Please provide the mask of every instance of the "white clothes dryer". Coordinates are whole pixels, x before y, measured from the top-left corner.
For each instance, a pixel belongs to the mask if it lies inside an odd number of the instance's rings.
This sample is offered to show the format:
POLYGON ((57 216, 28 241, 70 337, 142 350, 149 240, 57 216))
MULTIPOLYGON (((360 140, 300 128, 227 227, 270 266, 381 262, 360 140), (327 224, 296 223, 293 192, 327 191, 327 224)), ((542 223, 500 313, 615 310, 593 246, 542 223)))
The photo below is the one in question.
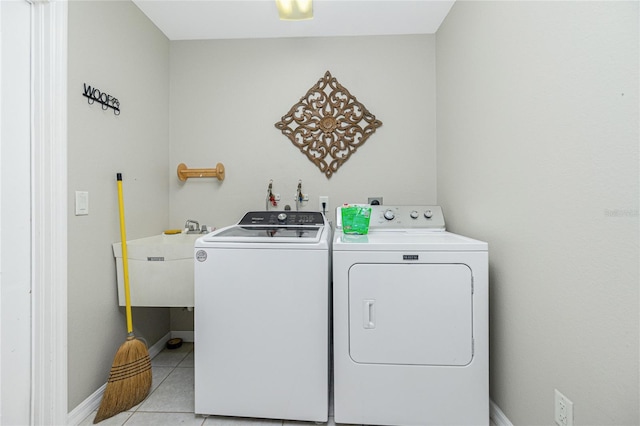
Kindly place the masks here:
POLYGON ((323 215, 315 212, 265 211, 247 213, 238 224, 220 229, 197 240, 195 246, 195 413, 199 414, 327 422, 328 417, 329 377, 329 310, 331 229, 323 215))
POLYGON ((368 235, 345 235, 341 228, 341 211, 337 210, 337 222, 333 245, 334 405, 335 422, 374 425, 489 425, 488 344, 488 243, 447 232, 441 208, 437 206, 372 206, 372 213, 368 235))

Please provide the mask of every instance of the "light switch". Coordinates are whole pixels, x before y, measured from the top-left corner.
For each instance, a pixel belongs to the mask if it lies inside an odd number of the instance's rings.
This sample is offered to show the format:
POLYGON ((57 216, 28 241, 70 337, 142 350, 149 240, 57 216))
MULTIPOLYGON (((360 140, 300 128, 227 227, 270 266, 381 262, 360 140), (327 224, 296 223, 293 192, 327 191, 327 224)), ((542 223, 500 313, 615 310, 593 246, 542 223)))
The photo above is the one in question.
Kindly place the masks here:
POLYGON ((75 216, 84 215, 89 215, 89 193, 86 191, 75 191, 75 216))

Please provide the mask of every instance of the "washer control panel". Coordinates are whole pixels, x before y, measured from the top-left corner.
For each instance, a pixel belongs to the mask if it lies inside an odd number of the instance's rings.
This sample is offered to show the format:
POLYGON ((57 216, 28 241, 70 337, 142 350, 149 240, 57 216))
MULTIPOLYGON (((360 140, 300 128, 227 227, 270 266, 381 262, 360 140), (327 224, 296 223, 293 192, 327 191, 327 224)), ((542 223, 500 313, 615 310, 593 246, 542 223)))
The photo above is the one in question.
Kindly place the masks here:
POLYGON ((244 226, 248 225, 269 226, 320 226, 324 225, 324 218, 321 212, 280 211, 253 211, 245 214, 238 224, 244 226))

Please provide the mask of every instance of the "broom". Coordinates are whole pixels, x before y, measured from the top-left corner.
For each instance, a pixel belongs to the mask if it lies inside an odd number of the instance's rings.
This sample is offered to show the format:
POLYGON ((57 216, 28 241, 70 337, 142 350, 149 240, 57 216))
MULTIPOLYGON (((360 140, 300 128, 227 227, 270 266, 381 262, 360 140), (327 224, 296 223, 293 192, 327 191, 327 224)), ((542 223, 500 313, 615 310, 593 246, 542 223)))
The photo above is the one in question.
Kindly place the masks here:
POLYGON ((99 409, 93 423, 97 423, 129 409, 144 400, 149 393, 152 381, 151 362, 146 344, 134 336, 132 321, 129 282, 123 195, 122 186, 122 173, 117 173, 118 196, 119 206, 122 252, 128 338, 120 347, 116 353, 107 384, 99 409))

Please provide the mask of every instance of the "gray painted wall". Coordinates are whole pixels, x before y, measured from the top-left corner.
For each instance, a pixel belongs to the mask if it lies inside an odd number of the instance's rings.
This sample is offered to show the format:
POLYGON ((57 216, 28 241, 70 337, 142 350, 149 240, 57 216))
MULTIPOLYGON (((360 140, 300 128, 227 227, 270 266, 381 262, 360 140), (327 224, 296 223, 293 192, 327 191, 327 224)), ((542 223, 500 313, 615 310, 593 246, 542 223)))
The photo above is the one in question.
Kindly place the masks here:
MULTIPOLYGON (((320 210, 318 196, 329 196, 329 217, 333 219, 335 207, 346 202, 367 202, 367 196, 383 196, 386 204, 427 204, 436 202, 435 131, 435 36, 431 35, 356 37, 171 42, 171 78, 170 218, 172 227, 182 227, 188 217, 216 227, 233 224, 248 210, 265 210, 265 198, 269 181, 273 179, 273 192, 281 194, 280 208, 289 203, 295 210, 294 196, 299 178, 310 199, 304 210, 320 210), (274 125, 328 71, 380 120, 384 123, 329 180, 274 125), (173 177, 178 164, 184 163, 191 167, 214 167, 218 161, 226 166, 226 178, 223 183, 210 179, 192 179, 184 183, 173 177)), ((171 330, 193 330, 193 313, 176 308, 171 310, 171 330)))
POLYGON ((328 195, 332 216, 335 207, 346 202, 366 202, 368 196, 382 195, 386 203, 435 203, 435 36, 431 35, 402 36, 193 41, 171 43, 171 138, 170 161, 173 173, 180 162, 192 167, 214 167, 217 162, 224 163, 228 175, 223 183, 194 179, 184 183, 175 178, 170 184, 171 224, 180 227, 188 217, 218 227, 233 224, 248 210, 264 210, 268 182, 273 179, 274 191, 281 194, 284 204, 294 205, 293 199, 299 178, 310 200, 305 210, 319 210, 318 195, 328 195), (328 71, 384 124, 358 150, 329 180, 274 125, 328 71))
MULTIPOLYGON (((73 409, 106 382, 116 352, 127 336, 124 311, 118 307, 114 262, 111 244, 120 240, 115 172, 123 172, 125 211, 128 240, 156 234, 167 228, 169 220, 168 164, 169 62, 169 41, 131 2, 113 1, 74 1, 69 3, 68 130, 68 188, 69 192, 68 249, 68 316, 69 410, 73 409), (122 113, 116 117, 111 110, 103 111, 98 103, 89 106, 83 94, 83 82, 96 87, 120 99, 122 113), (89 192, 89 216, 75 216, 74 195, 77 190, 89 192)), ((133 320, 136 337, 144 337, 150 345, 169 332, 169 312, 167 308, 134 309, 133 320)))
POLYGON ((638 197, 639 193, 638 2, 457 2, 437 34, 438 200, 443 206, 451 230, 490 242, 491 333, 491 397, 515 425, 554 424, 554 389, 558 389, 574 402, 575 425, 635 425, 639 424, 639 309, 638 197))

